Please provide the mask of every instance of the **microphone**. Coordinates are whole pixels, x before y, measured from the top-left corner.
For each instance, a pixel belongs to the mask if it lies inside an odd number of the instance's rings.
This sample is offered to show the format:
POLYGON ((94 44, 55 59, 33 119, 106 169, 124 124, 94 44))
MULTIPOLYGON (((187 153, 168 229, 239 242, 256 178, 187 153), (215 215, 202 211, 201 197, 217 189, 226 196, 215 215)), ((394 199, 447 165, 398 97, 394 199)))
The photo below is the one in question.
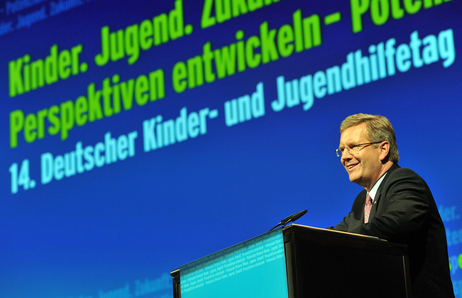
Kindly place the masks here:
POLYGON ((305 208, 305 210, 298 212, 287 217, 281 220, 280 223, 279 223, 271 229, 268 231, 271 231, 275 229, 277 227, 282 225, 285 226, 290 222, 294 222, 295 221, 301 217, 308 212, 307 211, 305 208))

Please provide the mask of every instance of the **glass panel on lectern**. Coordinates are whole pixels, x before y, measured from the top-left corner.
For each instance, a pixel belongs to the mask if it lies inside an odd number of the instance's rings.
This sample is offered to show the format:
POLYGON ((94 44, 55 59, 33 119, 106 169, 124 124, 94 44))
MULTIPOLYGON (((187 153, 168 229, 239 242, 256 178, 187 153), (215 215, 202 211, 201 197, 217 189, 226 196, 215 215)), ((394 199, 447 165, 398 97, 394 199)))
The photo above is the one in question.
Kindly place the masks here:
POLYGON ((218 298, 251 298, 269 298, 274 297, 281 298, 288 297, 284 247, 282 229, 278 229, 233 246, 180 267, 181 298, 205 298, 209 297, 218 298))

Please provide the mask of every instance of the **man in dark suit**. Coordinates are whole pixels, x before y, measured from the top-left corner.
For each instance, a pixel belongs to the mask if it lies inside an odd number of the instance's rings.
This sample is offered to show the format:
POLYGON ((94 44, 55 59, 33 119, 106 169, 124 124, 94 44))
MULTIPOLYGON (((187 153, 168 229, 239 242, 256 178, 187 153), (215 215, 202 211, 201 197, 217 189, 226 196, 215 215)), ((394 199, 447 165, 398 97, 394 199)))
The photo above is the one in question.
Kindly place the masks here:
POLYGON ((399 155, 394 131, 389 121, 385 117, 365 114, 357 114, 346 118, 342 123, 340 129, 341 134, 340 143, 337 153, 349 176, 350 181, 358 184, 365 188, 355 199, 351 211, 334 229, 342 231, 375 236, 389 241, 408 245, 412 293, 412 297, 454 297, 452 283, 450 277, 448 256, 445 229, 431 192, 425 181, 412 170, 404 168, 398 166, 399 155))

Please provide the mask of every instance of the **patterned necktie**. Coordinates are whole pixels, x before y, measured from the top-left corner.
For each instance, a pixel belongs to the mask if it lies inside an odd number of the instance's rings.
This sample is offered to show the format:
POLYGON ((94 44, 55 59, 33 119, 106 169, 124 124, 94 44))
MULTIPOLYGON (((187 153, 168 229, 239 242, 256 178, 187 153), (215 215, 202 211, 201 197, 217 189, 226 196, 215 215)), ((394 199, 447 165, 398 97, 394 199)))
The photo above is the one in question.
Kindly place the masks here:
POLYGON ((367 193, 365 206, 364 213, 364 223, 368 223, 371 209, 372 205, 372 201, 370 195, 369 197, 369 193, 367 193))

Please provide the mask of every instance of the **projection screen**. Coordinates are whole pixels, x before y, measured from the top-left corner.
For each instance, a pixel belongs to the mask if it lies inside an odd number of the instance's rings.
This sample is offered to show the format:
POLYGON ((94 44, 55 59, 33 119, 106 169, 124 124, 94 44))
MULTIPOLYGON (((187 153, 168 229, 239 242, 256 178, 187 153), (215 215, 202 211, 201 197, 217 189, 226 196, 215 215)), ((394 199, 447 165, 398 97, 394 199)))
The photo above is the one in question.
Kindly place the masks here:
POLYGON ((285 217, 307 208, 308 213, 296 223, 322 228, 338 224, 348 212, 361 186, 351 183, 334 150, 339 146, 339 124, 345 117, 359 112, 386 116, 395 128, 400 155, 399 166, 413 169, 426 180, 433 193, 446 228, 453 283, 456 297, 462 297, 462 236, 460 188, 462 162, 458 152, 462 146, 462 96, 462 2, 437 0, 353 0, 349 1, 241 0, 110 1, 106 0, 13 0, 0 2, 0 67, 1 133, 0 266, 0 297, 173 297, 170 270, 264 233, 285 217))

